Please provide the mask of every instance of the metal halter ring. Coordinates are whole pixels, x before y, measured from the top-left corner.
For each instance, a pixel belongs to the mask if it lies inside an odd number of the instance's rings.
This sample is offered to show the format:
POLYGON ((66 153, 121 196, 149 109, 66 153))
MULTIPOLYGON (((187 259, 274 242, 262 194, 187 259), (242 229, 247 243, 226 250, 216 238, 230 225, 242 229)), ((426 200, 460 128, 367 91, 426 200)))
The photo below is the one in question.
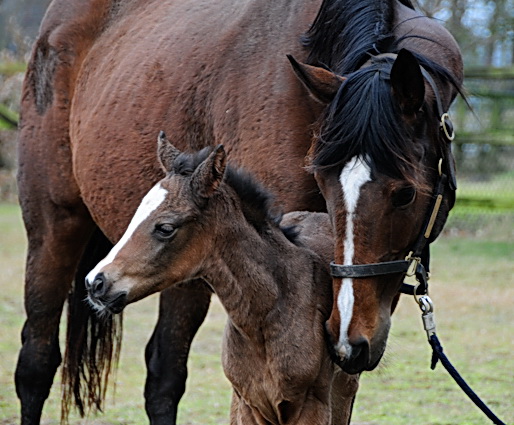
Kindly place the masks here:
POLYGON ((455 133, 453 128, 451 128, 451 136, 448 130, 448 128, 446 120, 448 120, 451 124, 451 120, 450 117, 448 113, 444 113, 443 115, 442 113, 440 125, 449 141, 453 141, 455 137, 455 133))

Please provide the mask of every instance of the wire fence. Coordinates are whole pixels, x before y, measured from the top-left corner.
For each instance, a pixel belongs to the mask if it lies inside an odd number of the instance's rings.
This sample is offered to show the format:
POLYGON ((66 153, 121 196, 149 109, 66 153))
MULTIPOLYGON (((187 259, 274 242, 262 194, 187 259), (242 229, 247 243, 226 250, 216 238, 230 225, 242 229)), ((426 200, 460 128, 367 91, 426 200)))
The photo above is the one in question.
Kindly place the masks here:
POLYGON ((450 227, 472 230, 478 230, 486 226, 496 226, 499 222, 501 228, 513 235, 514 231, 514 69, 479 69, 469 71, 466 76, 465 85, 468 92, 468 100, 471 111, 462 99, 457 102, 452 111, 457 129, 457 136, 454 147, 454 152, 457 164, 458 180, 457 203, 450 216, 450 227))
MULTIPOLYGON (((451 112, 455 124, 457 136, 453 146, 457 165, 458 188, 456 206, 452 211, 446 228, 451 231, 460 230, 478 232, 485 228, 494 228, 497 232, 514 238, 514 69, 484 69, 469 70, 466 74, 465 85, 471 110, 462 99, 457 101, 451 112)), ((14 170, 15 135, 13 131, 0 128, 0 200, 16 200, 14 170)), ((0 79, 0 102, 7 105, 19 103, 19 96, 23 74, 19 72, 0 79)))

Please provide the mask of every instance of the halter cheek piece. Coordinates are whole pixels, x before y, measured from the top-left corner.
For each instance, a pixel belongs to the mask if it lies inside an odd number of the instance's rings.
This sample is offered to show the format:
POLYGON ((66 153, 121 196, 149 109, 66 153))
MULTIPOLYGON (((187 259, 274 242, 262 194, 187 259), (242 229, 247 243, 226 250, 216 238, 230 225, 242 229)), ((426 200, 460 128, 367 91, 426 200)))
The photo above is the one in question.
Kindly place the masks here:
POLYGON ((331 262, 330 267, 332 276, 338 278, 363 278, 402 273, 407 276, 415 276, 418 284, 414 286, 403 283, 399 291, 405 294, 423 295, 428 293, 428 279, 430 255, 428 242, 442 202, 446 187, 453 191, 457 189, 454 165, 451 150, 451 142, 454 138, 453 126, 448 113, 443 111, 442 102, 437 87, 432 77, 425 69, 421 68, 424 77, 430 85, 434 93, 437 105, 438 115, 440 119, 440 129, 441 137, 445 139, 438 166, 438 178, 432 196, 431 206, 425 218, 421 233, 407 257, 403 260, 357 265, 342 265, 331 262))

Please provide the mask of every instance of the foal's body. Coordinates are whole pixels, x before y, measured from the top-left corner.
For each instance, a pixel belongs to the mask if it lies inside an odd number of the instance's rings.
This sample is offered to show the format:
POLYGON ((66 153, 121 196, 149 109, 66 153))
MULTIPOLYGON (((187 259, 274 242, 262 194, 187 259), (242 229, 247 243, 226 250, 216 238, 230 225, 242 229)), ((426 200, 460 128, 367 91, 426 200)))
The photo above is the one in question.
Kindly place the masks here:
MULTIPOLYGON (((252 188, 253 182, 245 175, 229 169, 225 182, 225 152, 219 147, 201 162, 192 156, 181 156, 167 164, 168 175, 144 199, 125 235, 109 256, 89 273, 86 282, 91 302, 100 310, 120 312, 127 304, 183 281, 200 278, 207 282, 218 296, 228 314, 223 347, 223 364, 225 372, 234 389, 231 413, 231 424, 295 424, 324 425, 349 420, 349 412, 335 390, 333 400, 337 414, 331 415, 331 387, 343 384, 350 395, 356 391, 357 378, 350 380, 343 374, 334 375, 334 365, 330 359, 324 335, 324 324, 329 316, 332 304, 331 281, 327 266, 333 242, 328 215, 319 213, 290 213, 283 221, 283 225, 295 225, 299 234, 288 237, 267 209, 268 199, 264 192, 252 188), (152 205, 152 211, 143 216, 140 212, 145 205, 152 205), (310 247, 320 251, 316 254, 310 247)), ((161 164, 173 155, 161 152, 161 164)))
MULTIPOLYGON (((330 388, 334 369, 325 346, 323 325, 330 312, 331 290, 326 258, 321 257, 305 247, 294 245, 278 232, 268 233, 266 240, 249 242, 255 232, 248 228, 239 232, 238 239, 234 241, 234 250, 216 253, 224 266, 213 270, 206 278, 218 295, 228 314, 229 319, 226 328, 223 349, 223 364, 226 375, 234 387, 232 414, 232 424, 330 424, 330 388)), ((328 218, 325 214, 315 214, 316 218, 311 220, 310 232, 323 240, 330 251, 332 241, 328 218)))

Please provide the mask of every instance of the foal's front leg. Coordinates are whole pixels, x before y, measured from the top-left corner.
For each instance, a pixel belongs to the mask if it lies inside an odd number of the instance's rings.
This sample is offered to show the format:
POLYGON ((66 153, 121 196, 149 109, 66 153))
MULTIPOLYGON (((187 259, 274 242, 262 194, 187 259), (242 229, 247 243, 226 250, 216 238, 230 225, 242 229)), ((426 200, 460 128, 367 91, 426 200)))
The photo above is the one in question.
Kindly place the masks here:
POLYGON ((349 425, 351 419, 353 407, 357 391, 359 387, 359 374, 353 375, 348 374, 342 371, 339 367, 335 366, 336 368, 332 384, 331 397, 332 419, 332 425, 349 425))
POLYGON ((201 280, 195 280, 181 287, 171 287, 160 294, 159 318, 152 336, 147 346, 145 355, 148 373, 145 388, 146 410, 152 425, 171 425, 176 423, 178 404, 185 390, 185 384, 187 376, 187 360, 192 340, 206 316, 210 304, 211 292, 201 280))
POLYGON ((234 390, 233 390, 232 394, 232 398, 230 412, 230 425, 269 425, 269 422, 265 420, 261 417, 256 417, 255 413, 234 390))

